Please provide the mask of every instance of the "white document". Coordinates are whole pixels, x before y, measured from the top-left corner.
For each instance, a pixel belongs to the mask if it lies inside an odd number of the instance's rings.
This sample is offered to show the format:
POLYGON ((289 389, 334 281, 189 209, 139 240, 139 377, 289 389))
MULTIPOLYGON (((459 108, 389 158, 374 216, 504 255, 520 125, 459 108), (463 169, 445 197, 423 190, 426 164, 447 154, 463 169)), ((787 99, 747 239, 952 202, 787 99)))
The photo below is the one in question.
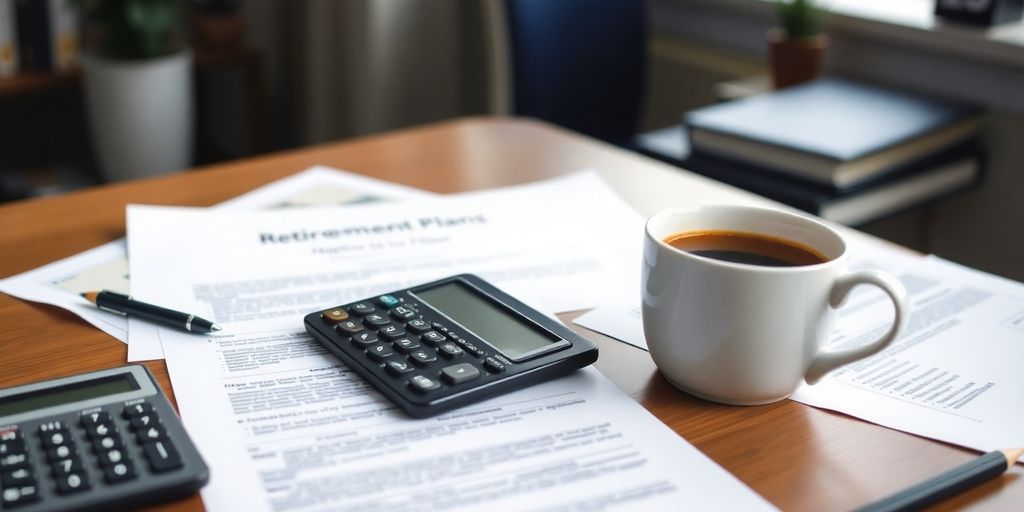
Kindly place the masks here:
POLYGON ((457 511, 502 510, 767 510, 773 507, 674 433, 618 389, 594 368, 428 419, 411 420, 313 341, 292 318, 234 323, 225 333, 201 338, 164 329, 166 360, 184 424, 211 469, 211 481, 201 492, 208 510, 457 511))
MULTIPOLYGON (((121 341, 128 342, 128 325, 125 317, 101 311, 80 296, 85 291, 108 290, 126 294, 131 293, 125 239, 119 239, 47 265, 0 280, 0 290, 20 299, 51 304, 68 310, 121 341)), ((220 204, 218 208, 273 208, 289 206, 309 206, 360 203, 381 199, 393 199, 431 196, 427 192, 324 167, 318 166, 274 182, 220 204)), ((162 350, 158 344, 144 342, 129 345, 128 362, 162 358, 162 350)))
POLYGON ((331 208, 306 208, 269 212, 133 205, 128 208, 129 250, 134 276, 146 275, 145 286, 133 281, 132 292, 136 298, 195 314, 220 324, 283 316, 298 317, 317 309, 459 273, 472 272, 516 295, 535 297, 539 310, 561 312, 592 307, 604 297, 615 297, 636 286, 642 220, 592 172, 517 187, 447 196, 443 201, 425 200, 331 208))
POLYGON ((457 272, 476 271, 516 295, 534 295, 542 303, 572 310, 601 296, 620 293, 614 274, 635 274, 640 220, 591 173, 538 184, 450 197, 442 201, 407 201, 398 204, 246 214, 136 206, 129 209, 129 235, 134 294, 205 314, 225 326, 222 332, 201 337, 158 327, 182 419, 211 468, 211 482, 201 493, 209 510, 412 510, 670 510, 684 508, 735 510, 771 509, 770 505, 676 435, 591 368, 557 380, 428 419, 411 420, 311 339, 304 331, 301 317, 307 312, 457 272))
POLYGON ((647 351, 649 351, 642 328, 642 317, 641 308, 638 304, 639 299, 632 297, 639 294, 639 289, 636 294, 629 295, 629 299, 621 298, 609 303, 600 305, 573 319, 573 323, 584 327, 647 351))
POLYGON ((122 238, 93 248, 70 257, 0 280, 0 291, 23 300, 50 304, 70 311, 104 332, 123 342, 127 342, 127 322, 125 317, 101 311, 79 295, 86 292, 104 289, 129 294, 128 266, 125 240, 122 238))
MULTIPOLYGON (((802 385, 790 398, 807 404, 843 412, 887 427, 983 451, 1024 445, 1024 395, 1024 375, 1019 366, 1024 359, 1024 286, 955 265, 937 258, 897 258, 890 254, 870 253, 859 261, 864 268, 883 268, 898 276, 911 293, 912 311, 907 330, 886 351, 833 372, 815 386, 802 385)), ((891 319, 891 307, 883 296, 873 290, 852 297, 851 303, 840 309, 840 329, 830 342, 837 345, 858 344, 879 335, 891 319)))
MULTIPOLYGON (((424 199, 437 196, 420 190, 325 167, 317 166, 269 184, 221 203, 213 208, 219 210, 250 210, 255 209, 274 210, 284 208, 355 204, 416 198, 424 199)), ((155 325, 135 318, 128 318, 128 332, 133 334, 130 339, 127 361, 131 362, 164 358, 158 330, 155 325)))
MULTIPOLYGON (((911 318, 905 333, 883 352, 832 372, 814 386, 802 384, 790 398, 800 402, 837 411, 895 429, 983 451, 1024 444, 1024 396, 1024 374, 1018 366, 1024 359, 1024 285, 951 263, 940 258, 919 256, 850 236, 853 253, 852 267, 884 269, 898 277, 908 289, 912 305, 911 318)), ((887 297, 871 287, 858 288, 838 311, 837 328, 829 343, 836 346, 861 344, 879 336, 891 323, 892 307, 887 297)), ((635 306, 616 305, 596 309, 577 319, 576 323, 646 349, 640 316, 635 306)))

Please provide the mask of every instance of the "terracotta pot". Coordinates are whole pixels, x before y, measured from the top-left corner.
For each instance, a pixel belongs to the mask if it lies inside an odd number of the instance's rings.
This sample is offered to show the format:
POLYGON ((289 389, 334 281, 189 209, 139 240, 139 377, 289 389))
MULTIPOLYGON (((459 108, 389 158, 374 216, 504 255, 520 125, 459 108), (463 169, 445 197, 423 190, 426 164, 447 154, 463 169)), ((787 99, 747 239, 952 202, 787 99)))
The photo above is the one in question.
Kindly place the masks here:
POLYGON ((788 38, 781 29, 773 29, 767 34, 771 45, 771 65, 774 89, 779 89, 816 79, 821 73, 823 68, 825 52, 829 45, 828 35, 821 34, 816 36, 797 38, 788 38))

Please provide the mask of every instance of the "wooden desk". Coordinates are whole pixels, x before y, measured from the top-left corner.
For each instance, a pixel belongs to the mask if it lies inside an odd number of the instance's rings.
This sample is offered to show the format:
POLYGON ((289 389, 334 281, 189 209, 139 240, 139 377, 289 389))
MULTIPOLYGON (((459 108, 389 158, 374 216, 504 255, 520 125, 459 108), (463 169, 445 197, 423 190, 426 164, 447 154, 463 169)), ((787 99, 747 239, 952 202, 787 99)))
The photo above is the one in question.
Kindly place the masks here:
MULTIPOLYGON (((106 186, 56 198, 47 198, 0 206, 0 276, 9 276, 123 236, 125 203, 211 205, 318 163, 441 193, 513 184, 551 177, 583 167, 594 167, 644 215, 694 196, 707 201, 760 201, 742 192, 586 138, 533 121, 470 119, 278 154, 206 168, 179 175, 106 186)), ((692 398, 669 385, 657 372, 646 352, 579 328, 600 345, 601 356, 597 366, 619 386, 669 426, 776 505, 786 510, 844 510, 886 495, 931 474, 976 456, 970 452, 789 401, 758 407, 723 406, 692 398)), ((0 387, 125 364, 127 347, 61 309, 20 301, 0 293, 0 387)), ((942 509, 972 506, 988 510, 1017 510, 1024 499, 1024 468, 1017 466, 1001 477, 944 504, 942 509)), ((163 361, 147 363, 170 395, 171 390, 163 361)), ((167 507, 182 511, 202 508, 198 496, 167 507)))

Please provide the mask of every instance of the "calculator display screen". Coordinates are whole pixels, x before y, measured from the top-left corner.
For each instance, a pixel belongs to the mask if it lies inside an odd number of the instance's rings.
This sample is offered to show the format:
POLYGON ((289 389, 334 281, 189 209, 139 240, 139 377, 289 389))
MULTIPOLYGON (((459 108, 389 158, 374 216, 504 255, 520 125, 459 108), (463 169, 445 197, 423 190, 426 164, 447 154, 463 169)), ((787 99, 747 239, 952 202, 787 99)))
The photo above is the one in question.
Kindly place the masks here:
POLYGON ((471 331, 510 358, 514 359, 557 342, 558 338, 523 320, 478 292, 456 280, 432 288, 416 290, 415 294, 422 300, 471 331))
POLYGON ((32 391, 19 395, 5 397, 0 405, 0 416, 6 416, 49 407, 67 404, 140 389, 130 374, 125 374, 110 376, 88 381, 74 383, 47 389, 32 391))

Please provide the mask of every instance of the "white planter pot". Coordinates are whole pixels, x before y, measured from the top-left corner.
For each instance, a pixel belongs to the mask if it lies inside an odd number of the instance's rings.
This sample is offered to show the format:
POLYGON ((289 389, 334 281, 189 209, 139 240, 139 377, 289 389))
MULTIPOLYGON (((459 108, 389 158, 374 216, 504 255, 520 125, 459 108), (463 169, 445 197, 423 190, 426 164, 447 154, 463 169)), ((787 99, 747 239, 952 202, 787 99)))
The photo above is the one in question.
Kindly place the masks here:
POLYGON ((81 60, 85 85, 86 101, 93 141, 102 171, 108 180, 115 181, 156 175, 191 167, 194 123, 192 72, 192 55, 186 51, 171 56, 145 60, 115 60, 86 55, 81 60))

